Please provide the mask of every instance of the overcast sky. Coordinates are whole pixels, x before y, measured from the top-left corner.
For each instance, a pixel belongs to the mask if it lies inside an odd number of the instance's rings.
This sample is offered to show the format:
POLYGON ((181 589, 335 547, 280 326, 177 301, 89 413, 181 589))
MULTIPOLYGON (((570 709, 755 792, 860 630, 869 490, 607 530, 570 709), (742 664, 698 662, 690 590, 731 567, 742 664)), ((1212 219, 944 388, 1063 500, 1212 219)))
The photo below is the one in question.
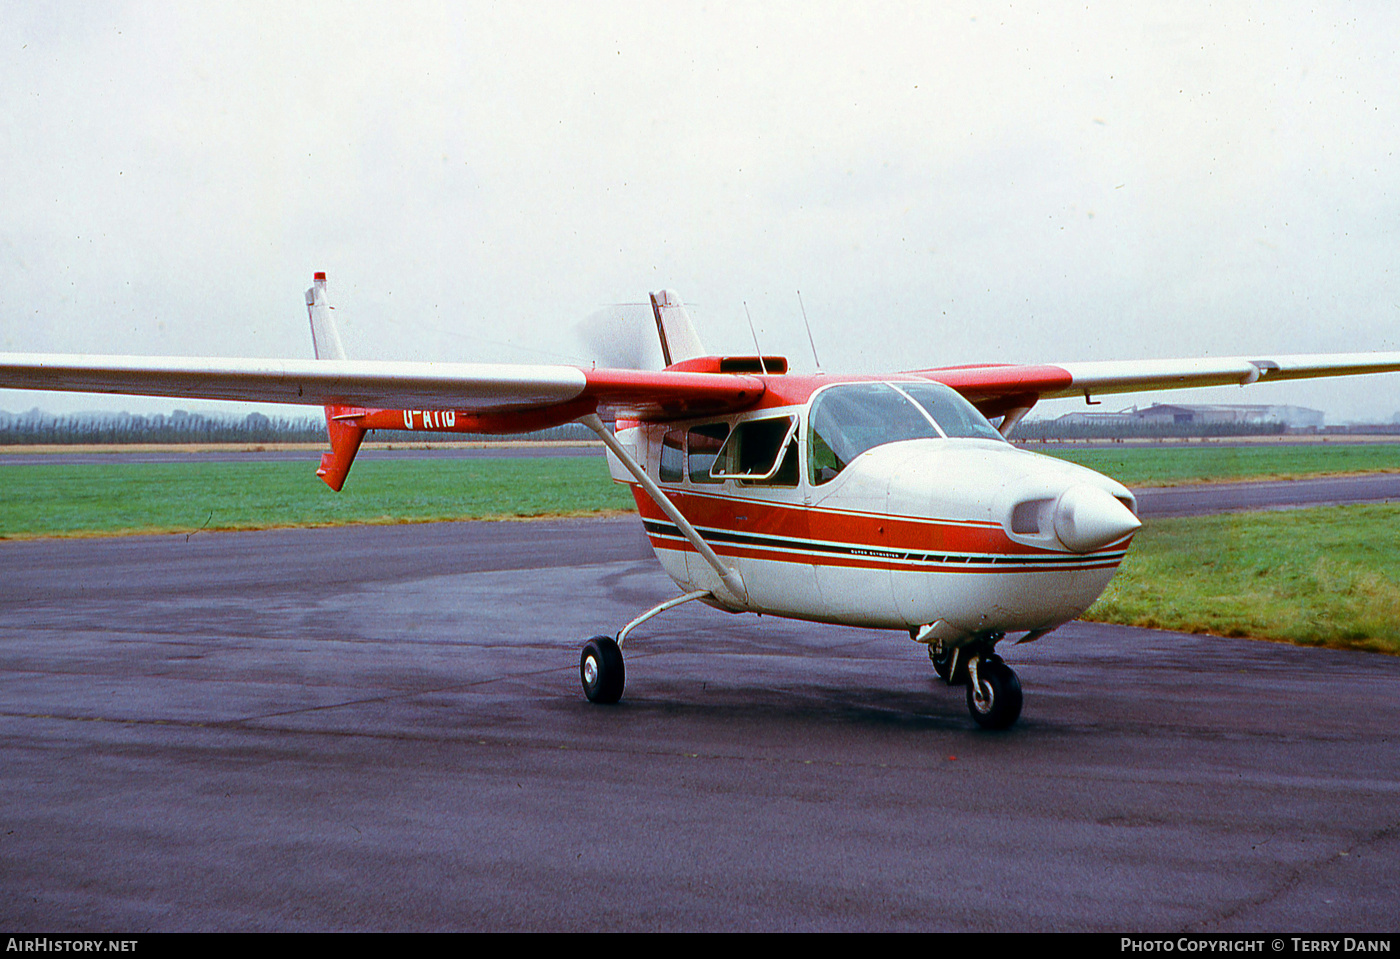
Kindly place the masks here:
MULTIPOLYGON (((571 330, 589 312, 670 286, 686 301, 710 350, 753 351, 742 304, 749 303, 763 348, 812 368, 796 294, 799 288, 826 368, 870 372, 969 363, 1400 349, 1400 164, 1400 7, 1390 3, 834 4, 157 4, 0 4, 0 350, 301 357, 311 354, 302 294, 315 270, 326 270, 348 350, 356 358, 569 362, 583 354, 571 330)), ((1291 402, 1326 409, 1330 420, 1388 419, 1400 409, 1400 374, 1376 378, 1173 394, 1178 402, 1291 402)), ((163 409, 190 404, 106 398, 79 401, 0 392, 0 409, 163 409)))

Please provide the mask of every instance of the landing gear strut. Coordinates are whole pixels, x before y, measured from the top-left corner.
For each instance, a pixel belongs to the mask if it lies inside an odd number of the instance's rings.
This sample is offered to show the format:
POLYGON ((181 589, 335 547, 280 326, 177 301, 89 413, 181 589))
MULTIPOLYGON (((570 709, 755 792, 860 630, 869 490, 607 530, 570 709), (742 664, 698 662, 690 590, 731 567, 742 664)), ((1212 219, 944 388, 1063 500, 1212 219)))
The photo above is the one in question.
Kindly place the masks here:
POLYGON ((930 643, 928 653, 936 674, 949 685, 966 685, 966 700, 971 716, 981 727, 992 730, 1005 730, 1015 723, 1021 711, 1023 698, 1019 679, 1014 671, 993 650, 997 636, 986 641, 954 648, 946 648, 940 643, 930 643))
POLYGON ((960 649, 944 649, 941 643, 931 643, 928 647, 928 654, 936 675, 946 683, 950 685, 961 685, 966 679, 965 659, 959 657, 960 649))
POLYGON ((614 637, 596 635, 586 643, 582 651, 580 663, 580 678, 586 696, 592 703, 609 704, 618 702, 622 695, 625 683, 625 672, 621 647, 627 638, 638 626, 661 613, 688 602, 713 596, 709 590, 697 590, 665 601, 653 607, 630 622, 614 637))

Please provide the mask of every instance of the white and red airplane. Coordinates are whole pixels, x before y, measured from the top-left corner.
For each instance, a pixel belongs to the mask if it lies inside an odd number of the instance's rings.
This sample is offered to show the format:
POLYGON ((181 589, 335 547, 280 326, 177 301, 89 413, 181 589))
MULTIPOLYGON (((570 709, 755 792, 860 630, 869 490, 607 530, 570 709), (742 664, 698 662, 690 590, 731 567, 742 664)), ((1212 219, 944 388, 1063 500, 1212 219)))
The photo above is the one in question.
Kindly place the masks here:
POLYGON ((902 630, 927 647, 936 672, 951 685, 964 684, 970 714, 981 727, 1005 729, 1018 718, 1023 700, 1018 677, 994 652, 1008 633, 1032 641, 1082 614, 1104 591, 1139 527, 1133 494, 1121 484, 1092 470, 1014 448, 1005 440, 1017 422, 1042 398, 1398 371, 1400 352, 952 367, 879 376, 793 375, 778 356, 708 355, 674 292, 650 296, 665 370, 347 360, 325 300, 325 274, 317 273, 307 296, 315 361, 0 354, 0 387, 151 395, 325 406, 330 443, 317 474, 334 490, 340 490, 367 429, 404 429, 435 433, 519 433, 577 421, 590 427, 607 447, 613 478, 630 486, 655 553, 682 593, 642 614, 613 635, 588 639, 579 661, 583 689, 591 702, 616 703, 624 689, 623 642, 640 623, 695 599, 730 612, 755 612, 820 622, 902 630))

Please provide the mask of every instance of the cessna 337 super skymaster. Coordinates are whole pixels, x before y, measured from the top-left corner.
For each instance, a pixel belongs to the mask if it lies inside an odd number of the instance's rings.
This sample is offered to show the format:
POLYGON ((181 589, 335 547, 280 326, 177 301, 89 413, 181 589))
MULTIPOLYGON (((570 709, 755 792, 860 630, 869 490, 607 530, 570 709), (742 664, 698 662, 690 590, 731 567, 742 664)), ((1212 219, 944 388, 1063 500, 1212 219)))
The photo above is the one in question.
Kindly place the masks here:
POLYGON ((1083 467, 1013 448, 1006 440, 1016 423, 1042 398, 1400 371, 1400 352, 955 367, 876 376, 793 375, 781 356, 710 356, 674 292, 650 295, 665 366, 663 372, 559 366, 348 361, 326 303, 324 274, 318 273, 307 295, 315 361, 0 354, 0 387, 134 394, 325 406, 331 451, 323 455, 318 475, 338 492, 367 430, 381 428, 443 433, 519 433, 577 421, 590 427, 607 447, 613 479, 630 485, 651 544, 681 594, 643 613, 612 636, 596 636, 583 647, 579 674, 589 701, 616 703, 625 687, 621 647, 637 625, 692 599, 727 611, 764 613, 825 623, 903 630, 927 648, 936 673, 950 685, 965 685, 970 715, 985 728, 1006 728, 1017 720, 1023 699, 1018 678, 994 650, 1009 633, 1033 641, 1083 613, 1106 588, 1139 526, 1132 493, 1116 481, 1083 467))

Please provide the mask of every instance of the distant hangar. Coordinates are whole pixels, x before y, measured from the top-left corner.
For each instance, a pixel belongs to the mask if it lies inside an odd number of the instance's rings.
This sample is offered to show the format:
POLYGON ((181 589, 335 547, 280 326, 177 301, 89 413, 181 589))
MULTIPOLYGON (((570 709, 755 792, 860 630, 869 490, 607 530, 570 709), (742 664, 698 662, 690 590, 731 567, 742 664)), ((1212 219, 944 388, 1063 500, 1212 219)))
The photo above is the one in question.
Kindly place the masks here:
POLYGON ((1137 426, 1208 425, 1281 425, 1288 429, 1319 429, 1323 427, 1324 411, 1296 406, 1251 404, 1215 405, 1154 404, 1144 408, 1133 407, 1115 412, 1077 411, 1059 417, 1054 422, 1065 425, 1137 426))

